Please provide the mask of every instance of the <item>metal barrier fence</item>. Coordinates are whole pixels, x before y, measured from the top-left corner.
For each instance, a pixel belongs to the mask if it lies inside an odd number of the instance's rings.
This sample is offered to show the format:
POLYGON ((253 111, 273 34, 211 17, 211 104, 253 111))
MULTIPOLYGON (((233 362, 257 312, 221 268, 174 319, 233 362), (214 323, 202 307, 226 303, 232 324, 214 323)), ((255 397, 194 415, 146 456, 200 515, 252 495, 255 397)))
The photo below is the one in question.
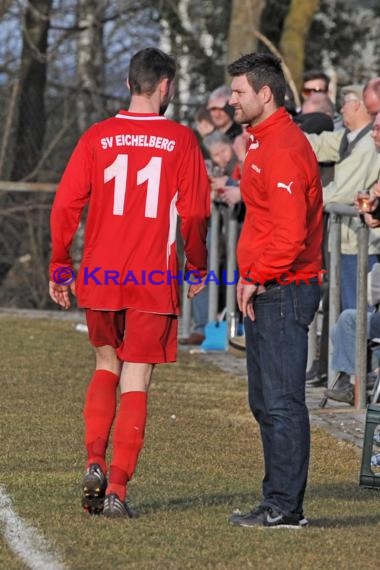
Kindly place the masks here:
MULTIPOLYGON (((367 291, 368 256, 369 229, 363 221, 358 229, 357 278, 357 305, 355 361, 356 365, 355 384, 355 407, 360 409, 366 407, 367 341, 367 314, 368 310, 367 291)), ((341 216, 358 217, 358 212, 354 207, 337 204, 331 204, 324 209, 330 214, 330 228, 329 232, 330 244, 329 289, 329 331, 336 322, 340 313, 340 286, 341 280, 340 261, 341 239, 341 216)), ((332 344, 329 340, 329 363, 328 384, 330 388, 334 381, 334 372, 331 367, 332 344)))
MULTIPOLYGON (((226 262, 225 282, 233 283, 237 271, 236 254, 236 246, 238 238, 239 226, 233 207, 227 207, 225 204, 213 203, 212 207, 209 234, 209 272, 216 276, 219 281, 221 280, 220 271, 220 259, 221 235, 222 221, 224 226, 224 239, 226 262)), ((227 326, 229 338, 235 334, 237 307, 236 300, 236 284, 229 284, 226 288, 226 310, 227 326)), ((218 309, 219 287, 218 283, 211 280, 208 284, 208 322, 215 322, 218 318, 218 309)), ((191 325, 191 304, 187 296, 188 286, 184 285, 182 292, 182 335, 186 337, 189 336, 191 325)))
MULTIPOLYGON (((362 408, 366 406, 367 331, 367 282, 368 260, 368 228, 363 222, 358 231, 357 294, 356 360, 355 389, 355 408, 362 408)), ((358 217, 358 212, 354 207, 337 204, 331 204, 324 209, 330 216, 330 228, 329 232, 330 250, 330 261, 328 271, 329 295, 329 331, 336 322, 341 311, 340 287, 341 281, 340 261, 341 239, 341 216, 358 217)), ((219 277, 220 270, 219 266, 220 226, 222 211, 220 206, 214 204, 212 210, 210 229, 209 262, 209 270, 219 277)), ((229 281, 233 279, 233 273, 236 268, 236 245, 238 234, 238 221, 233 218, 233 214, 230 209, 224 217, 226 224, 227 277, 229 281)), ((230 284, 227 288, 226 308, 227 312, 229 338, 234 335, 234 326, 236 314, 236 287, 230 284)), ((191 327, 191 304, 187 297, 187 287, 184 286, 182 300, 182 334, 188 337, 191 327)), ((208 285, 209 293, 208 318, 210 322, 217 320, 218 298, 218 285, 212 282, 208 285)), ((310 327, 309 338, 309 344, 308 369, 317 354, 317 317, 310 327)), ((328 386, 331 388, 335 380, 335 372, 331 368, 331 361, 333 346, 329 338, 329 359, 328 386)))
MULTIPOLYGON (((357 294, 356 357, 355 392, 355 408, 364 408, 366 403, 367 333, 367 284, 369 228, 362 222, 358 232, 357 294)), ((223 218, 226 265, 226 282, 233 282, 236 269, 236 246, 238 235, 239 223, 235 216, 234 209, 221 204, 213 204, 210 226, 209 255, 209 269, 220 279, 220 264, 221 226, 223 218)), ((341 280, 340 263, 341 235, 341 216, 357 217, 357 211, 354 207, 335 204, 331 204, 324 209, 330 214, 330 222, 329 239, 330 243, 329 286, 329 330, 336 322, 340 313, 340 284, 341 280)), ((56 184, 0 181, 0 192, 55 192, 56 184)), ((227 285, 226 290, 226 303, 229 337, 234 336, 237 309, 236 304, 236 285, 227 285)), ((182 295, 182 335, 188 336, 191 326, 191 304, 187 297, 187 286, 184 285, 182 295)), ((211 281, 209 285, 208 318, 209 322, 217 320, 219 287, 217 283, 211 281)), ((309 343, 309 365, 317 353, 317 327, 316 320, 310 328, 309 343)), ((330 388, 334 381, 334 372, 331 367, 332 344, 329 340, 329 363, 328 384, 330 388)))

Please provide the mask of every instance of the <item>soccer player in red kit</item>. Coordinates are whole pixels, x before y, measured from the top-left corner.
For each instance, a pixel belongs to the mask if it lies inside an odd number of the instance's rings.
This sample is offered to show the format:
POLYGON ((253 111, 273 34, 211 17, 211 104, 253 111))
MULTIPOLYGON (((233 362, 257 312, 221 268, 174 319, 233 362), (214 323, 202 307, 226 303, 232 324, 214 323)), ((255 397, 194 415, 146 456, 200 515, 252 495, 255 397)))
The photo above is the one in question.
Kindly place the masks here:
MULTIPOLYGON (((84 409, 87 466, 84 478, 82 504, 89 513, 103 512, 105 516, 134 516, 126 500, 126 485, 133 475, 143 443, 147 412, 147 393, 155 364, 175 361, 177 345, 177 316, 179 312, 178 282, 180 278, 175 245, 177 214, 181 217, 181 230, 185 243, 186 271, 194 271, 204 278, 207 270, 207 252, 205 242, 210 205, 208 177, 196 138, 190 129, 165 118, 164 114, 173 95, 176 64, 172 57, 155 48, 145 48, 131 58, 128 81, 131 97, 129 109, 90 127, 82 136, 69 161, 56 194, 51 215, 52 249, 49 290, 52 299, 64 308, 70 308, 69 289, 77 296, 78 306, 85 308, 90 340, 96 352, 96 369, 89 384, 84 409), (89 203, 82 262, 76 279, 70 282, 73 275, 70 249, 84 206, 89 203), (114 418, 113 449, 108 479, 105 455, 114 418), (117 389, 120 381, 120 406, 116 416, 117 389)), ((191 298, 204 287, 202 279, 188 289, 191 298)))

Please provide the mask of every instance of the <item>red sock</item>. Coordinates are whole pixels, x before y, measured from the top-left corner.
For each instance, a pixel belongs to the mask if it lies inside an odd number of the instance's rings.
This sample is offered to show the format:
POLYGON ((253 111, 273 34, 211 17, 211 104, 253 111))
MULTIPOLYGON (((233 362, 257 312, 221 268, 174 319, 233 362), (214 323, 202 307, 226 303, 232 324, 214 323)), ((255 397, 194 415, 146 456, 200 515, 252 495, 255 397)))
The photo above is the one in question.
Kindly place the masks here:
POLYGON ((92 377, 88 387, 84 408, 85 430, 85 443, 87 451, 87 466, 91 463, 98 463, 104 472, 106 472, 106 465, 105 456, 111 427, 115 416, 117 399, 116 393, 119 381, 119 377, 111 371, 103 370, 96 370, 92 377))
POLYGON ((113 492, 119 496, 120 500, 124 501, 126 494, 126 484, 132 477, 134 473, 139 455, 144 443, 144 437, 147 413, 147 392, 134 391, 136 392, 127 392, 122 394, 120 405, 115 424, 113 439, 113 455, 107 490, 107 494, 113 492))

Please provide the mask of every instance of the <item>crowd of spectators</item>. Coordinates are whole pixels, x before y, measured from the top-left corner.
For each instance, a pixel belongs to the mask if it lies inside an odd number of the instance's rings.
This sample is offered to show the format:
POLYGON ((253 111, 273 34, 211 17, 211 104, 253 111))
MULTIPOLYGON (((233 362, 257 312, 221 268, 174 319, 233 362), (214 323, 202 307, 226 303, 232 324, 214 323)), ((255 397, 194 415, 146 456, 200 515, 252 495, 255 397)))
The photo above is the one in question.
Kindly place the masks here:
MULTIPOLYGON (((354 84, 342 86, 338 91, 338 99, 333 103, 333 90, 328 76, 320 70, 312 70, 305 73, 301 92, 302 106, 298 110, 294 104, 294 98, 290 90, 286 98, 286 107, 296 123, 305 133, 318 159, 323 190, 324 206, 332 203, 359 206, 356 197, 359 191, 366 191, 370 198, 368 210, 353 217, 343 217, 341 227, 341 314, 333 330, 328 330, 328 315, 329 215, 324 215, 324 267, 327 273, 322 289, 321 313, 322 323, 318 354, 307 374, 307 381, 310 386, 327 386, 328 353, 329 333, 334 346, 334 353, 331 364, 336 371, 336 385, 325 392, 328 397, 353 405, 353 388, 351 377, 355 369, 353 342, 355 337, 356 309, 356 284, 358 241, 358 229, 361 223, 366 223, 370 229, 368 264, 370 269, 380 262, 380 78, 372 78, 364 85, 354 84)), ((208 168, 213 206, 223 209, 229 216, 232 208, 238 209, 241 221, 244 215, 244 206, 241 202, 239 182, 247 144, 247 136, 243 127, 234 121, 234 109, 229 103, 231 89, 224 84, 210 93, 207 102, 195 112, 193 126, 200 141, 208 168)), ((204 340, 207 321, 208 294, 207 289, 193 301, 194 327, 189 337, 179 340, 184 344, 201 344, 204 340)), ((368 319, 368 339, 380 335, 380 317, 375 307, 369 306, 368 319)), ((224 242, 227 229, 226 217, 222 215, 221 237, 224 242)))

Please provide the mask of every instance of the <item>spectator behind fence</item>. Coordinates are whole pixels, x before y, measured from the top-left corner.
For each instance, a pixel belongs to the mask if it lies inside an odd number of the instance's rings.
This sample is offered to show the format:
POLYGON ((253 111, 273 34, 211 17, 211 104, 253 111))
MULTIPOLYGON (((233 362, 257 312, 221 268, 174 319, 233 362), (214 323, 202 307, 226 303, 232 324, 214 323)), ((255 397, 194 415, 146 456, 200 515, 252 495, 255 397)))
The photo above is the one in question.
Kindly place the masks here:
POLYGON ((212 120, 210 112, 204 104, 196 112, 194 116, 195 129, 203 139, 215 130, 215 125, 212 120))
MULTIPOLYGON (((356 337, 356 329, 357 311, 354 309, 347 309, 341 313, 337 321, 331 330, 331 340, 333 345, 333 349, 331 363, 331 367, 336 373, 335 381, 331 389, 326 389, 324 393, 326 397, 337 401, 354 405, 354 386, 351 382, 351 376, 356 373, 355 357, 356 337)), ((380 313, 377 311, 372 313, 367 312, 367 339, 380 338, 380 313)), ((372 270, 377 272, 378 288, 380 293, 380 264, 375 264, 372 270)), ((373 380, 373 375, 369 375, 369 379, 373 380)), ((367 388, 371 387, 367 382, 367 388)), ((380 302, 379 296, 377 301, 380 302)))
POLYGON ((213 162, 219 169, 218 176, 211 176, 212 199, 221 200, 231 206, 241 201, 241 196, 239 186, 239 181, 241 177, 241 165, 235 153, 231 142, 227 136, 219 131, 215 131, 204 138, 204 144, 213 162))
POLYGON ((369 114, 374 118, 379 111, 380 113, 380 77, 372 79, 368 81, 364 89, 363 94, 363 100, 369 114))
POLYGON ((326 93, 327 95, 330 81, 330 78, 321 70, 312 69, 304 72, 303 77, 303 86, 301 92, 302 97, 304 101, 313 93, 326 93))
POLYGON ((316 92, 311 94, 304 102, 302 106, 301 113, 294 117, 295 122, 300 125, 301 128, 304 132, 309 133, 319 134, 324 131, 334 131, 334 126, 333 119, 334 109, 333 105, 327 94, 322 92, 316 92))
POLYGON ((204 137, 216 130, 215 126, 212 120, 210 112, 204 104, 196 112, 194 116, 194 121, 195 133, 197 137, 201 147, 204 158, 209 158, 209 154, 203 143, 204 137))
MULTIPOLYGON (((363 88, 359 85, 350 85, 342 89, 343 102, 341 110, 345 126, 345 130, 331 132, 324 132, 319 135, 307 135, 319 161, 335 161, 334 180, 323 188, 323 199, 325 205, 332 203, 352 205, 356 194, 360 190, 370 188, 378 178, 380 167, 380 157, 377 153, 370 134, 372 126, 372 120, 363 103, 363 88)), ((341 309, 356 308, 356 277, 358 244, 357 243, 357 232, 360 222, 359 218, 342 216, 341 269, 341 309)), ((369 258, 369 269, 377 260, 377 256, 380 252, 380 233, 377 229, 370 233, 369 258)))
MULTIPOLYGON (((318 112, 328 116, 333 117, 334 111, 334 106, 332 102, 327 93, 321 92, 312 92, 309 96, 302 104, 301 112, 305 114, 310 113, 318 112)), ((330 128, 326 130, 331 130, 330 128)))
MULTIPOLYGON (((205 137, 205 144, 215 165, 220 169, 218 176, 211 176, 212 199, 221 206, 221 212, 222 224, 219 235, 223 238, 219 242, 220 266, 226 270, 227 256, 227 246, 229 221, 231 217, 241 222, 244 217, 245 209, 244 205, 241 201, 240 185, 241 171, 241 165, 237 158, 231 143, 225 135, 217 131, 205 137)), ((219 300, 223 310, 225 301, 225 287, 219 288, 219 300)))
POLYGON ((303 514, 303 502, 308 470, 310 438, 309 416, 305 401, 305 377, 307 357, 308 328, 318 307, 320 294, 317 276, 321 268, 322 216, 322 192, 317 161, 311 147, 284 107, 285 81, 280 60, 268 54, 256 53, 243 56, 227 67, 232 79, 232 96, 229 103, 234 106, 236 121, 248 123, 249 145, 242 172, 241 191, 247 210, 238 246, 238 260, 240 275, 237 291, 238 304, 243 314, 246 335, 249 405, 260 426, 265 465, 262 500, 257 508, 245 514, 237 513, 230 517, 230 524, 245 527, 286 527, 301 528, 308 523, 303 514), (297 270, 307 274, 307 282, 295 278, 297 270))
MULTIPOLYGON (((332 94, 330 90, 330 78, 321 70, 312 69, 305 72, 303 78, 303 86, 301 92, 302 97, 305 103, 313 94, 319 93, 326 94, 331 101, 332 94)), ((334 130, 342 129, 342 119, 340 114, 334 109, 333 116, 334 130)))
MULTIPOLYGON (((241 166, 234 152, 230 139, 224 134, 216 129, 215 131, 204 137, 203 144, 212 162, 211 169, 209 175, 211 183, 211 200, 231 206, 239 203, 239 210, 234 214, 242 216, 244 207, 241 201, 241 196, 239 186, 239 182, 241 175, 241 166), (214 176, 216 169, 218 170, 218 175, 214 176)), ((183 345, 201 345, 205 339, 205 329, 208 319, 208 288, 206 287, 201 293, 194 298, 192 302, 193 322, 193 328, 189 336, 180 338, 179 342, 183 345)), ((222 235, 225 238, 226 229, 228 226, 228 217, 232 213, 225 209, 222 213, 223 226, 218 237, 222 235)), ((218 245, 222 257, 226 248, 223 247, 226 241, 221 239, 218 245)), ((219 291, 219 300, 223 305, 225 301, 224 291, 220 286, 219 291)))
MULTIPOLYGON (((179 344, 197 346, 201 345, 205 339, 205 330, 208 320, 208 291, 206 286, 192 301, 191 305, 191 309, 193 320, 193 326, 189 336, 179 338, 179 344)), ((208 151, 204 143, 204 138, 213 132, 218 132, 212 121, 210 112, 206 105, 202 105, 196 112, 194 116, 194 121, 195 133, 198 139, 204 157, 207 163, 211 159, 208 151)), ((182 244, 181 240, 179 240, 178 244, 182 244)))
MULTIPOLYGON (((324 291, 322 299, 323 311, 324 316, 320 346, 320 352, 319 359, 314 361, 307 375, 307 380, 312 385, 327 385, 327 363, 328 341, 328 315, 327 317, 328 305, 326 308, 326 291, 324 291)), ((370 115, 373 116, 373 111, 380 108, 380 78, 371 80, 364 86, 363 95, 363 100, 370 115)), ((372 220, 372 223, 367 222, 370 227, 373 228, 378 226, 378 224, 372 220)), ((373 130, 371 135, 374 136, 373 130)), ((370 240, 372 234, 370 234, 370 240)))
MULTIPOLYGON (((66 309, 70 307, 69 286, 73 279, 70 247, 84 207, 89 203, 82 264, 75 282, 78 305, 85 308, 90 341, 96 352, 96 368, 89 385, 84 409, 87 462, 83 485, 83 507, 91 513, 103 512, 108 517, 132 517, 133 513, 125 501, 127 483, 132 477, 143 445, 147 413, 147 395, 155 363, 175 362, 177 349, 178 279, 150 280, 151 273, 178 276, 175 236, 178 210, 185 243, 187 270, 197 270, 203 278, 207 270, 207 253, 205 242, 209 209, 209 184, 202 156, 194 134, 190 129, 167 119, 163 116, 174 93, 175 59, 155 48, 147 48, 136 53, 131 59, 128 80, 131 97, 128 111, 122 110, 115 116, 95 124, 83 134, 68 163, 56 194, 51 215, 52 254, 51 258, 49 291, 53 300, 66 309), (107 478, 106 453, 111 429, 113 425, 113 451, 108 483, 107 478), (86 280, 86 273, 98 268, 96 280, 86 280), (117 394, 119 379, 121 392, 120 404, 116 414, 117 394)), ((205 285, 201 283, 191 287, 189 296, 196 294, 205 285)))
MULTIPOLYGON (((325 131, 334 131, 334 125, 333 121, 334 107, 326 92, 320 91, 317 92, 311 92, 309 96, 304 100, 302 107, 302 112, 294 118, 295 121, 305 133, 319 134, 325 131)), ((326 275, 321 288, 322 304, 322 320, 321 335, 319 339, 319 357, 315 359, 307 373, 306 379, 311 386, 327 385, 328 347, 329 334, 328 311, 329 296, 328 285, 328 279, 326 275)), ((322 185, 325 186, 333 180, 334 176, 334 162, 319 162, 319 166, 322 185)), ((328 214, 324 212, 323 221, 323 269, 328 270, 328 214)))
MULTIPOLYGON (((334 107, 330 99, 326 93, 322 92, 312 92, 303 103, 301 113, 294 117, 295 121, 305 133, 312 134, 320 134, 325 131, 334 131, 334 123, 332 118, 334 114, 334 107)), ((334 174, 334 162, 319 162, 322 185, 324 186, 333 180, 334 174)))
POLYGON ((233 144, 234 151, 240 161, 244 160, 246 148, 246 136, 243 127, 234 120, 234 109, 230 106, 228 102, 231 95, 231 90, 227 85, 222 85, 214 90, 209 96, 207 106, 208 110, 210 111, 212 120, 218 130, 227 135, 233 144))
MULTIPOLYGON (((355 373, 355 355, 356 321, 357 315, 356 310, 347 309, 341 313, 337 322, 331 330, 331 337, 334 347, 331 366, 337 373, 336 379, 331 389, 325 391, 325 396, 337 401, 354 404, 354 388, 349 377, 355 373)), ((369 304, 376 307, 376 312, 368 313, 367 318, 367 339, 380 338, 380 316, 378 309, 380 302, 380 264, 374 264, 368 280, 369 304)), ((369 227, 374 228, 380 226, 380 184, 376 183, 370 190, 371 201, 369 207, 371 211, 362 213, 365 221, 369 227)), ((371 133, 377 153, 380 153, 380 113, 378 113, 373 124, 371 133)), ((355 205, 360 209, 361 203, 356 199, 355 205)))

